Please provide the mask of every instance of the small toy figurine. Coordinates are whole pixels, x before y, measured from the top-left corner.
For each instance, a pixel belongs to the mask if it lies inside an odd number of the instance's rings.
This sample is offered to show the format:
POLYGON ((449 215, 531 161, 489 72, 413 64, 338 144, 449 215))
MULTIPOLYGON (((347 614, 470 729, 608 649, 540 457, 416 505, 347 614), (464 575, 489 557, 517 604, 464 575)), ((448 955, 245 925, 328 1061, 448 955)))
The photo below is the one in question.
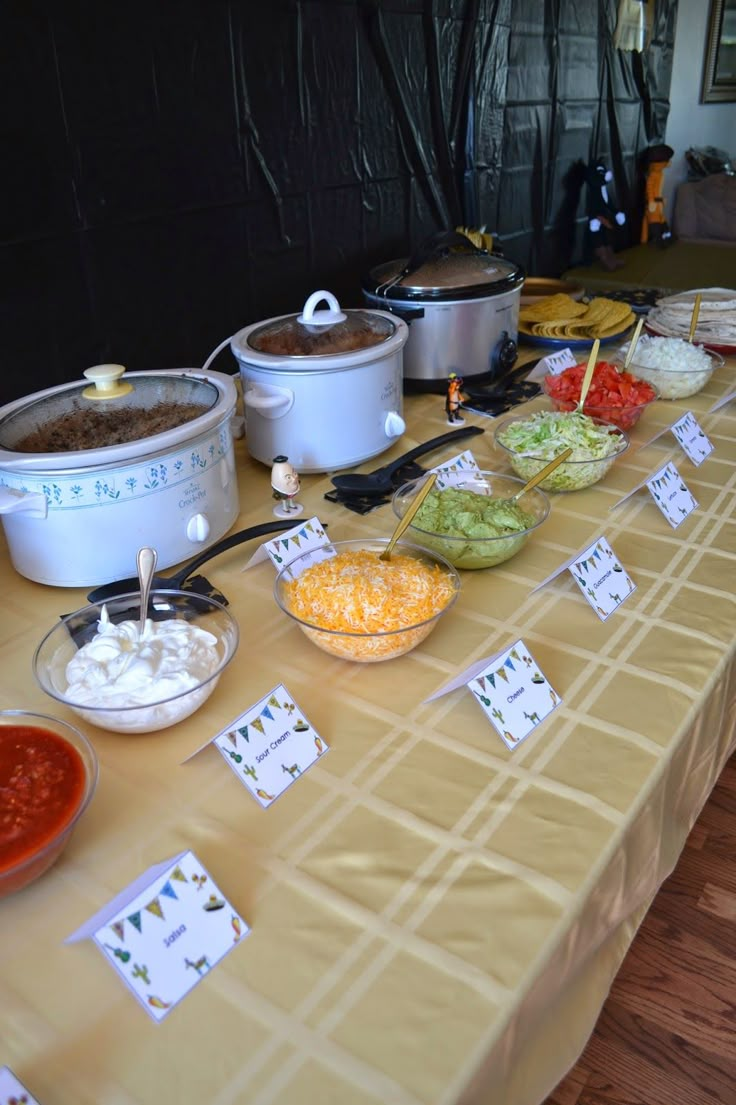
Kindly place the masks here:
POLYGON ((588 226, 590 243, 593 253, 608 271, 612 271, 623 266, 624 262, 615 257, 612 244, 612 233, 616 226, 623 226, 626 221, 625 214, 616 209, 610 198, 607 186, 612 179, 612 173, 601 160, 597 159, 589 165, 586 171, 587 190, 588 226))
POLYGON ((652 243, 664 247, 672 243, 672 234, 666 218, 662 187, 664 171, 669 165, 674 152, 672 148, 664 144, 658 144, 646 150, 643 157, 646 175, 645 188, 645 207, 641 231, 641 243, 652 243))
POLYGON ((461 423, 465 423, 460 413, 460 407, 462 398, 461 394, 461 390, 463 383, 463 379, 453 372, 448 376, 448 385, 445 406, 448 424, 461 423))
POLYGON ((300 481, 298 473, 288 461, 288 457, 281 455, 274 458, 271 474, 271 484, 273 491, 273 498, 279 501, 279 505, 273 508, 274 516, 281 517, 298 516, 303 510, 303 506, 294 500, 300 489, 300 481))

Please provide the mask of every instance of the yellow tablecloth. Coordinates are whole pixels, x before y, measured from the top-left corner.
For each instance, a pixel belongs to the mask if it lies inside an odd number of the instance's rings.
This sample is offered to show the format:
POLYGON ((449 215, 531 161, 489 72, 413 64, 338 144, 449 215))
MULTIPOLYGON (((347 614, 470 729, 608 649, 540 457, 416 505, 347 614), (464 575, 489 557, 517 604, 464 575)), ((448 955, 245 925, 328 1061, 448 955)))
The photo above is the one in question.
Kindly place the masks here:
MULTIPOLYGON (((78 723, 94 742, 102 765, 98 792, 60 862, 35 885, 0 903, 0 1057, 45 1105, 202 1105, 461 1105, 537 1105, 578 1056, 646 906, 669 871, 735 740, 736 403, 709 416, 713 401, 736 385, 734 358, 691 400, 655 403, 634 431, 632 447, 597 488, 553 498, 552 515, 517 558, 489 572, 466 572, 457 606, 419 649, 393 662, 363 666, 332 659, 306 640, 273 604, 271 563, 240 571, 255 546, 238 547, 205 567, 208 577, 227 594, 241 629, 241 648, 210 701, 192 719, 156 735, 124 737, 78 723), (61 941, 150 865, 192 848, 253 930, 159 1026, 151 1021, 90 942, 67 946, 61 941), (181 760, 282 681, 332 749, 268 810, 259 808, 212 748, 182 767, 181 760), (507 751, 466 688, 424 705, 423 700, 470 663, 504 649, 521 636, 564 703, 513 752, 507 751), (567 572, 533 595, 535 584, 603 533, 638 587, 607 622, 599 622, 567 572), (667 460, 673 458, 700 508, 674 531, 644 490, 612 512, 613 503, 667 460), (643 448, 642 443, 691 408, 716 448, 699 469, 688 461, 670 433, 643 448)), ((34 585, 13 572, 4 549, 0 558, 0 690, 4 707, 33 708, 75 719, 34 687, 30 665, 33 648, 58 615, 84 603, 84 593, 34 585)), ((362 518, 324 500, 327 476, 306 476, 299 499, 326 523, 333 538, 388 534, 394 516, 386 506, 362 518)), ((268 471, 249 459, 242 440, 237 448, 243 513, 237 528, 272 518, 268 471)), ((367 469, 446 429, 442 397, 407 399, 408 431, 400 443, 367 469)), ((493 421, 468 415, 488 432, 468 443, 482 467, 505 467, 492 442, 493 421)))

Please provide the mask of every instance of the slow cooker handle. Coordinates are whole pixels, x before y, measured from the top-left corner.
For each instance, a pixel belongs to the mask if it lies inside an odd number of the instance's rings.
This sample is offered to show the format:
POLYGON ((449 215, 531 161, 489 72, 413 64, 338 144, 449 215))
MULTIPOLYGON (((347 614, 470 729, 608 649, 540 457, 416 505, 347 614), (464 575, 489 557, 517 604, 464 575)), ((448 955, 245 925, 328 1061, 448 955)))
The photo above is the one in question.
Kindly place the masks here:
POLYGON ((376 294, 385 298, 392 287, 430 261, 435 259, 446 253, 452 248, 460 248, 471 254, 482 254, 487 252, 476 247, 470 239, 454 230, 444 230, 436 233, 425 238, 410 257, 402 270, 388 282, 376 288, 376 294))
POLYGON ((268 384, 268 391, 264 391, 255 386, 244 388, 243 395, 244 406, 260 412, 266 418, 274 419, 282 417, 290 411, 294 403, 294 392, 288 389, 268 384))

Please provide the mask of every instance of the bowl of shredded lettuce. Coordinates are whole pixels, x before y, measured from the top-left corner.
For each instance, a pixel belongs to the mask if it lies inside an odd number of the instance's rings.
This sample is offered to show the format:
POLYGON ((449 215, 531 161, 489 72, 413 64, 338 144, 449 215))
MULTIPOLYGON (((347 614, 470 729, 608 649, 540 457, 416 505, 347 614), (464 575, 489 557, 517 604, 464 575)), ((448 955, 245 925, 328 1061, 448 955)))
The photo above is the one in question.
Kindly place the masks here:
POLYGON ((528 480, 566 447, 572 447, 572 455, 544 479, 538 486, 546 491, 575 491, 591 486, 602 479, 615 461, 629 447, 629 439, 626 433, 616 425, 578 412, 539 411, 531 415, 510 417, 501 421, 495 429, 494 441, 506 454, 515 473, 524 480, 528 480))
MULTIPOLYGON (((510 559, 524 546, 534 530, 547 518, 550 508, 549 498, 536 487, 525 493, 514 503, 510 499, 522 489, 525 481, 516 477, 488 471, 464 472, 451 485, 431 490, 410 524, 407 535, 413 542, 442 556, 456 568, 470 570, 493 567, 510 559)), ((394 494, 392 502, 394 513, 401 519, 425 481, 424 477, 404 483, 394 494)))

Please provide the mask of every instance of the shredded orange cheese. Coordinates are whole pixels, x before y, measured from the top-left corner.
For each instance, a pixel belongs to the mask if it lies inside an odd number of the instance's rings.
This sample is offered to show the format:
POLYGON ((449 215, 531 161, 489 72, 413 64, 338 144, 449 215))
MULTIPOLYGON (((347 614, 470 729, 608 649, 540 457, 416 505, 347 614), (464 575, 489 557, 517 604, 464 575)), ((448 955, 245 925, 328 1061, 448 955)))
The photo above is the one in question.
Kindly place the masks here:
POLYGON ((284 588, 290 613, 308 625, 302 627, 310 638, 331 653, 350 659, 367 661, 391 658, 411 649, 431 631, 433 620, 451 601, 456 591, 454 579, 439 565, 430 566, 406 554, 394 554, 389 562, 380 560, 378 553, 370 550, 349 550, 311 565, 284 588))

